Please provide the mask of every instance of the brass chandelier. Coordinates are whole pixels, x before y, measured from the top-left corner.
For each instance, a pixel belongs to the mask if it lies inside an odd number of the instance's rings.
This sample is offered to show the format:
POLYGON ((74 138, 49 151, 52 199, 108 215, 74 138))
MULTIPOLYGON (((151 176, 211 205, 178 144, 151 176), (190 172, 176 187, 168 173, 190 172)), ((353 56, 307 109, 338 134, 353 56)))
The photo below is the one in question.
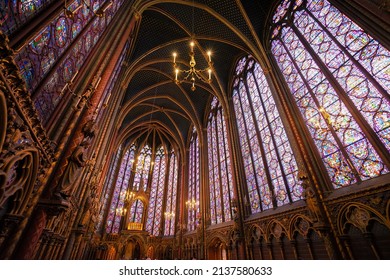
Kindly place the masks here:
POLYGON ((211 60, 211 51, 207 51, 208 61, 208 67, 204 69, 196 69, 196 63, 194 51, 194 47, 195 45, 194 40, 191 40, 190 45, 190 51, 189 53, 190 59, 189 63, 190 67, 188 70, 183 70, 179 68, 176 62, 177 56, 176 52, 173 53, 173 63, 175 75, 175 84, 179 84, 185 81, 190 81, 192 85, 191 88, 192 92, 196 90, 195 84, 196 80, 199 80, 205 83, 211 83, 212 66, 213 64, 211 60), (181 79, 179 79, 179 74, 184 73, 184 77, 181 79), (205 78, 204 72, 208 72, 207 78, 205 78))
POLYGON ((191 31, 192 33, 190 43, 190 50, 189 54, 190 58, 189 64, 190 68, 188 70, 184 70, 180 69, 176 63, 176 60, 178 56, 176 52, 173 53, 173 65, 175 74, 175 78, 174 80, 177 85, 185 81, 190 81, 192 85, 191 88, 192 92, 196 90, 195 83, 197 79, 205 83, 212 83, 211 77, 213 64, 211 60, 211 51, 207 51, 208 60, 207 58, 208 67, 201 69, 196 69, 196 63, 194 49, 195 45, 194 20, 194 11, 195 6, 194 4, 194 0, 192 2, 192 22, 191 27, 192 27, 191 31), (179 74, 184 74, 184 78, 180 79, 179 74), (205 75, 206 71, 208 74, 205 75))

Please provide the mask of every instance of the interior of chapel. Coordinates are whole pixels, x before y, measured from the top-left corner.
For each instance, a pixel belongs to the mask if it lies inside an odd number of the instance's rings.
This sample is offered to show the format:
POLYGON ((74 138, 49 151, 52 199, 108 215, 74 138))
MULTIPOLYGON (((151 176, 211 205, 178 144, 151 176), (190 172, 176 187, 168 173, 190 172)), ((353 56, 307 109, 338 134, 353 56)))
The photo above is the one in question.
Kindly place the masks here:
POLYGON ((193 260, 390 260, 390 0, 99 0, 1 0, 0 5, 0 260, 193 260))

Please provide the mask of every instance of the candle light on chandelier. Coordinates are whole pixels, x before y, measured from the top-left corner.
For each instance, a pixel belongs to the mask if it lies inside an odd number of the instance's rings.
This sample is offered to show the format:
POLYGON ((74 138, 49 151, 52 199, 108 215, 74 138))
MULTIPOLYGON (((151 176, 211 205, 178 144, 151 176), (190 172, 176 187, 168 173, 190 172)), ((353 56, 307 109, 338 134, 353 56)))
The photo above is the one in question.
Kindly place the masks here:
POLYGON ((211 60, 211 55, 212 55, 211 51, 207 51, 208 61, 207 59, 208 67, 204 69, 196 69, 196 63, 194 50, 195 42, 192 40, 190 43, 190 51, 189 53, 190 59, 189 63, 190 67, 188 70, 182 70, 178 68, 177 61, 178 54, 175 51, 173 54, 173 63, 175 75, 175 84, 179 84, 185 81, 190 81, 192 85, 191 88, 192 91, 195 91, 196 87, 195 86, 196 79, 206 83, 211 83, 212 81, 211 77, 213 64, 211 60), (208 72, 208 76, 206 80, 203 74, 204 72, 208 72), (182 79, 179 79, 179 74, 182 73, 185 75, 182 79))
POLYGON ((192 200, 188 200, 186 203, 187 208, 190 210, 196 210, 197 206, 198 208, 199 202, 194 199, 190 199, 192 200))
POLYGON ((165 215, 165 219, 168 220, 173 220, 175 217, 175 213, 173 212, 165 212, 164 215, 165 215))
POLYGON ((116 211, 117 215, 122 216, 126 215, 127 211, 127 209, 122 207, 120 207, 116 209, 116 211))

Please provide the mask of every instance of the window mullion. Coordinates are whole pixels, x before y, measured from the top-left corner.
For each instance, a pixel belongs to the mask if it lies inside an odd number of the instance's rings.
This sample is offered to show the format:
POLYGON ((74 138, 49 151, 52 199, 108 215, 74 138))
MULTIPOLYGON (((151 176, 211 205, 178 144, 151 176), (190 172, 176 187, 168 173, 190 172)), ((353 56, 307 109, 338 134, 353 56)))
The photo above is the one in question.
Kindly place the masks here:
POLYGON ((290 202, 292 202, 292 200, 289 185, 287 181, 287 177, 284 170, 282 163, 282 160, 280 156, 278 147, 273 134, 272 129, 271 122, 270 122, 268 114, 266 113, 267 111, 264 105, 264 101, 258 83, 258 82, 253 71, 252 74, 256 87, 258 96, 259 96, 264 113, 268 126, 271 135, 271 139, 274 146, 275 152, 282 175, 283 180, 285 184, 286 191, 290 202))
POLYGON ((232 209, 231 204, 232 199, 231 194, 231 190, 233 186, 231 186, 232 182, 230 180, 229 182, 229 177, 228 175, 231 170, 231 169, 228 164, 228 163, 227 159, 228 155, 230 160, 230 151, 228 148, 227 138, 224 137, 228 135, 228 134, 226 130, 226 123, 225 123, 223 114, 221 113, 222 132, 223 138, 223 147, 225 155, 225 166, 227 174, 226 174, 228 178, 227 177, 227 182, 229 205, 230 217, 233 217, 232 209))
MULTIPOLYGON (((243 117, 243 121, 245 128, 245 134, 247 141, 249 150, 249 154, 251 158, 251 163, 254 174, 253 175, 254 178, 256 183, 256 190, 258 194, 259 200, 260 211, 263 211, 263 207, 261 202, 262 198, 262 194, 260 192, 259 187, 260 185, 257 178, 256 173, 256 169, 254 165, 254 161, 252 148, 250 144, 250 141, 248 133, 248 129, 244 113, 244 111, 242 103, 242 99, 241 94, 244 94, 239 90, 240 84, 241 83, 239 83, 237 87, 237 93, 239 98, 238 98, 240 105, 240 109, 242 113, 243 117)), ((244 83, 242 80, 241 82, 244 83)), ((245 165, 244 168, 245 170, 245 165)))
MULTIPOLYGON (((353 173, 355 177, 355 179, 361 182, 360 175, 359 177, 358 173, 349 156, 346 152, 342 143, 331 125, 327 122, 325 122, 328 129, 338 146, 339 151, 340 151, 345 158, 346 160, 346 164, 349 166, 353 173)), ((299 67, 296 63, 290 52, 287 47, 281 39, 280 41, 284 48, 292 63, 296 69, 310 95, 314 102, 318 109, 319 108, 322 107, 321 106, 310 86, 301 72, 299 67)), ((318 113, 322 119, 324 117, 318 111, 318 113)), ((320 153, 320 158, 322 158, 322 156, 320 153)), ((304 121, 303 119, 304 123, 306 123, 305 119, 304 121)))
POLYGON ((274 208, 277 207, 276 197, 275 195, 274 188, 271 177, 269 171, 269 169, 264 148, 262 144, 262 139, 256 118, 255 112, 253 106, 253 101, 250 94, 249 88, 247 83, 247 79, 245 79, 245 83, 244 83, 246 90, 251 112, 252 114, 253 121, 256 132, 256 137, 257 135, 260 150, 264 167, 264 170, 267 178, 268 184, 272 197, 272 201, 274 208))
MULTIPOLYGON (((305 9, 308 13, 318 24, 322 29, 333 41, 348 57, 354 64, 375 87, 387 100, 390 100, 390 96, 388 92, 378 83, 376 79, 374 79, 372 75, 359 63, 351 53, 346 50, 346 49, 333 35, 312 13, 309 9, 305 9)), ((370 44, 367 44, 367 45, 363 47, 360 51, 360 52, 368 46, 370 44)), ((375 39, 371 39, 371 41, 369 42, 371 42, 375 39)))
POLYGON ((390 167, 390 160, 387 153, 386 154, 381 151, 387 151, 387 149, 371 127, 358 110, 350 99, 345 93, 338 81, 334 77, 318 56, 312 49, 307 41, 304 37, 300 32, 296 26, 292 25, 291 27, 306 49, 310 54, 323 72, 328 81, 332 86, 339 96, 342 101, 346 104, 349 111, 358 124, 360 128, 371 143, 374 143, 374 147, 386 166, 390 167))
MULTIPOLYGON (((212 190, 214 195, 213 194, 214 200, 213 198, 214 206, 215 220, 215 224, 217 224, 217 212, 216 203, 216 183, 215 185, 216 179, 214 167, 214 161, 215 161, 214 157, 214 153, 212 152, 210 156, 211 156, 211 161, 212 163, 211 170, 209 170, 209 172, 211 171, 213 179, 214 185, 212 190)), ((214 120, 212 116, 209 123, 210 127, 210 140, 212 142, 208 144, 211 145, 211 149, 212 151, 215 144, 216 146, 216 143, 214 143, 213 138, 212 136, 214 132, 212 124, 213 120, 214 120)))
POLYGON ((220 142, 218 132, 220 128, 219 129, 217 120, 218 116, 218 110, 221 109, 217 107, 214 113, 213 119, 215 127, 215 131, 213 131, 216 137, 217 157, 217 171, 219 175, 219 184, 220 198, 219 198, 221 206, 221 212, 222 222, 226 221, 225 220, 224 213, 224 202, 223 193, 222 182, 221 163, 220 159, 221 161, 220 142))

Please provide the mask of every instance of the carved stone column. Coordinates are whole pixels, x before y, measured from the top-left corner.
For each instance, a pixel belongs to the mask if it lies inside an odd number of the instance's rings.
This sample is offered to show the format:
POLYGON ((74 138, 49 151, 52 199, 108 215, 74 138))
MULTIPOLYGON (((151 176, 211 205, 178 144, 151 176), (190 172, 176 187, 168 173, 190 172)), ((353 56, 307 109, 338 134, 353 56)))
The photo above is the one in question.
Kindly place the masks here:
POLYGON ((33 253, 36 245, 37 245, 46 224, 47 218, 47 213, 42 209, 38 209, 34 215, 32 221, 26 231, 25 236, 20 245, 19 244, 19 249, 15 256, 16 259, 30 259, 33 257, 33 253))
POLYGON ((351 249, 350 241, 350 237, 348 235, 344 235, 339 237, 341 241, 342 241, 345 248, 348 254, 349 258, 349 259, 353 260, 355 259, 351 249))

